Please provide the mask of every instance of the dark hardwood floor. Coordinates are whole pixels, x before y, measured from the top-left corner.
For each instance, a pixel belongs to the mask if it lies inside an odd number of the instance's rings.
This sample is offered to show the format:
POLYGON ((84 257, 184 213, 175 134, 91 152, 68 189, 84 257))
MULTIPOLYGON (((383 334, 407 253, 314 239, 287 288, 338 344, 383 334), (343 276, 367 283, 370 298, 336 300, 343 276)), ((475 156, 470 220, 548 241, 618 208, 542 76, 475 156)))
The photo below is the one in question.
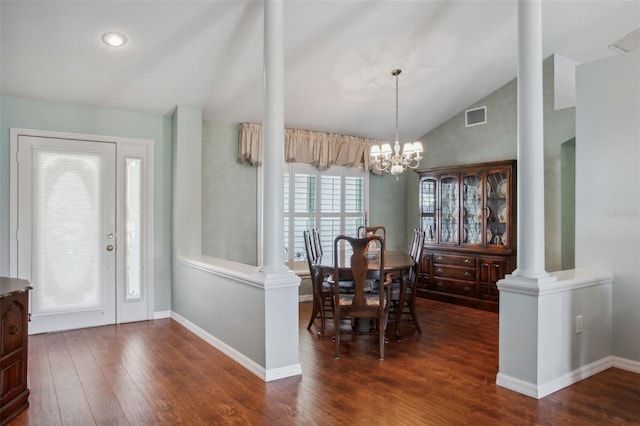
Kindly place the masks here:
MULTIPOLYGON (((410 323, 402 323, 403 341, 392 340, 386 345, 384 362, 378 361, 376 339, 368 335, 345 336, 342 340, 341 359, 334 359, 331 337, 320 338, 305 329, 310 311, 310 303, 300 303, 300 356, 303 376, 265 383, 172 320, 168 319, 32 336, 29 340, 30 407, 13 421, 11 425, 140 425, 147 424, 192 425, 229 424, 272 425, 304 424, 333 425, 341 424, 393 425, 589 425, 640 424, 640 375, 613 368, 538 400, 495 386, 495 378, 498 367, 498 314, 419 299, 418 308, 424 335, 417 334, 410 323)), ((327 334, 333 334, 333 327, 329 325, 327 334)))

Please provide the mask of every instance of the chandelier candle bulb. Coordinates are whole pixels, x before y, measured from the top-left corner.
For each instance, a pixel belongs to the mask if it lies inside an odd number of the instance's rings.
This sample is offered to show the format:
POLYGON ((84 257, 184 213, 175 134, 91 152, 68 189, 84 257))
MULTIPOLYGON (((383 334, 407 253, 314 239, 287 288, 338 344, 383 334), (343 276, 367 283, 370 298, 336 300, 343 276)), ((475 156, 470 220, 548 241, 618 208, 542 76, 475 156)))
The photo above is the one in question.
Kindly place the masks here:
POLYGON ((376 145, 371 146, 370 151, 370 155, 371 161, 376 169, 384 173, 389 173, 395 176, 398 181, 398 176, 407 168, 415 169, 419 164, 422 157, 423 150, 422 143, 419 141, 404 143, 402 150, 400 146, 398 130, 398 76, 402 71, 399 69, 393 69, 392 74, 396 80, 396 114, 395 139, 393 152, 389 143, 384 143, 380 146, 376 145))

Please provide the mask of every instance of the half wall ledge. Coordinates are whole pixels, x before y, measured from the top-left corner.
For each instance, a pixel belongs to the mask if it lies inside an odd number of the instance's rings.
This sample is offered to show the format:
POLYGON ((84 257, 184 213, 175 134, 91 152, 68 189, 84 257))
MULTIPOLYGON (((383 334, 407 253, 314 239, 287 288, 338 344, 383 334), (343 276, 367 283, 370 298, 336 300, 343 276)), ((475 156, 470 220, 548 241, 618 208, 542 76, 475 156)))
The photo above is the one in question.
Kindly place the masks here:
POLYGON ((613 274, 607 271, 584 269, 573 269, 551 273, 548 278, 528 280, 520 277, 508 276, 498 282, 500 292, 499 337, 499 371, 495 384, 538 399, 613 366, 612 323, 612 298, 613 274))
POLYGON ((302 374, 299 359, 299 326, 298 293, 300 278, 286 268, 280 272, 262 272, 258 267, 202 255, 182 255, 176 257, 173 266, 171 305, 171 317, 213 346, 265 381, 269 381, 302 374))

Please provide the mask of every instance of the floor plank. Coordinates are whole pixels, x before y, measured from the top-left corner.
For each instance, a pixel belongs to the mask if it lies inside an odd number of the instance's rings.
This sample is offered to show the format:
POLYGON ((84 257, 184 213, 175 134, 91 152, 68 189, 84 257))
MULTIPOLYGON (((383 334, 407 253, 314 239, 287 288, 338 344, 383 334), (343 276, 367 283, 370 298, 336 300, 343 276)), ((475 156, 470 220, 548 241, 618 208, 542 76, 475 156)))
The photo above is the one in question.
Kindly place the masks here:
POLYGON ((30 407, 13 420, 12 425, 211 425, 215 424, 288 425, 311 424, 325 425, 376 424, 419 425, 618 425, 640 424, 640 375, 612 368, 539 400, 533 399, 494 385, 498 362, 498 314, 420 299, 417 308, 424 334, 418 334, 410 322, 401 323, 402 341, 390 340, 385 349, 385 361, 378 361, 377 338, 369 335, 346 335, 341 339, 341 359, 334 359, 333 324, 328 324, 326 337, 318 338, 315 329, 305 330, 311 308, 310 303, 300 303, 300 360, 304 375, 265 383, 174 321, 167 319, 31 336, 29 358, 30 407))

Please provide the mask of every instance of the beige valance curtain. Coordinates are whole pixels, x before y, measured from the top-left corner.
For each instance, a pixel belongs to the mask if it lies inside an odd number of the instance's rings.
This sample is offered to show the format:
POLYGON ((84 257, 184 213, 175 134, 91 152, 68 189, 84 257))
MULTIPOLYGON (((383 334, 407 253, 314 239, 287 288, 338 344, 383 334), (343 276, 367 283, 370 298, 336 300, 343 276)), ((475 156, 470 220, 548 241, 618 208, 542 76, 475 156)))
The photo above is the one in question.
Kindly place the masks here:
MULTIPOLYGON (((384 141, 337 134, 295 129, 285 129, 285 161, 311 164, 320 170, 325 170, 334 165, 353 167, 359 167, 364 165, 365 170, 370 170, 369 158, 370 148, 373 144, 379 144, 384 141)), ((254 123, 241 123, 239 127, 238 162, 247 162, 255 166, 260 165, 262 150, 262 125, 254 123)))

